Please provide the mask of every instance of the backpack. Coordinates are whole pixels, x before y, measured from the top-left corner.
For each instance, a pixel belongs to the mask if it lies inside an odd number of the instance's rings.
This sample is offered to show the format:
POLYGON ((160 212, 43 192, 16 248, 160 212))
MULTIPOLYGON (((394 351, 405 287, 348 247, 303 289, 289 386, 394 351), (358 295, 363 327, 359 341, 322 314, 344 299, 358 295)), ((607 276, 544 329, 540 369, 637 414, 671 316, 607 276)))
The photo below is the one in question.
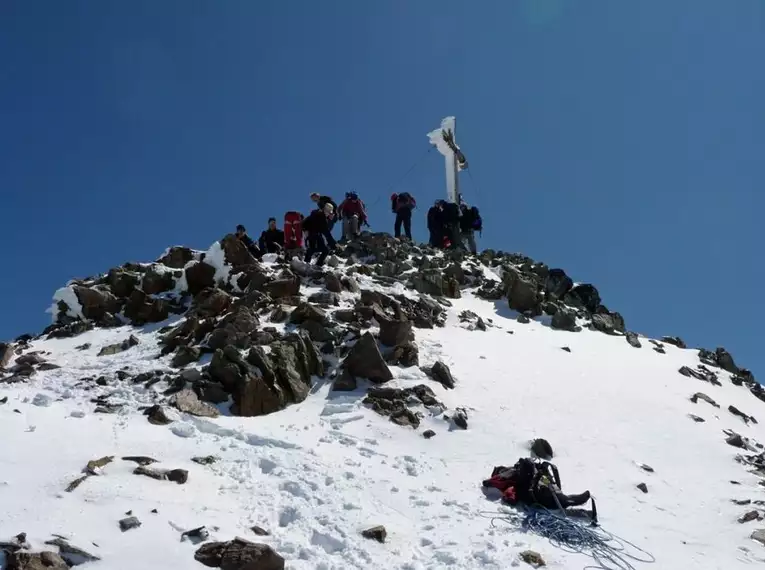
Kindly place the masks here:
POLYGON ((303 247, 303 239, 302 222, 303 216, 299 212, 292 211, 285 213, 284 228, 284 245, 285 249, 294 249, 303 247))

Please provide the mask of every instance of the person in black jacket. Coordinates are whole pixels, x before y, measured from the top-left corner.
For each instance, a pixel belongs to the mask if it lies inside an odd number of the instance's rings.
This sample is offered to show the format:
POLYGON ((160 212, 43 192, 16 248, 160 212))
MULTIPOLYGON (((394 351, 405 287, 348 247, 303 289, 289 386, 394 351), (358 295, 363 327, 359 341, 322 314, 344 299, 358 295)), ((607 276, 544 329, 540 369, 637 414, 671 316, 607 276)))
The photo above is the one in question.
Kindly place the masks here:
POLYGON ((314 192, 310 196, 312 201, 317 204, 317 209, 324 210, 327 204, 331 204, 333 213, 331 217, 328 217, 328 232, 331 232, 338 219, 338 207, 331 197, 314 192))
POLYGON ((427 213, 427 225, 430 236, 429 243, 432 247, 441 248, 443 247, 444 232, 443 213, 443 200, 437 200, 427 213))
POLYGON ((460 209, 458 203, 448 202, 444 202, 443 209, 443 215, 444 233, 448 243, 448 248, 453 249, 462 248, 460 230, 460 209))
POLYGON ((302 228, 307 235, 307 249, 304 261, 309 264, 316 253, 320 254, 317 260, 316 266, 322 266, 331 249, 335 247, 335 242, 328 230, 328 216, 334 213, 331 204, 327 204, 324 209, 315 209, 310 214, 303 222, 302 228))
POLYGON ((411 226, 412 211, 416 206, 416 199, 407 192, 399 194, 395 193, 391 196, 391 202, 392 210, 396 215, 394 226, 394 236, 399 239, 401 235, 401 228, 403 224, 405 234, 408 240, 412 241, 411 226))
POLYGON ((260 248, 263 252, 272 253, 279 253, 283 250, 284 238, 284 232, 278 229, 277 226, 276 219, 272 217, 268 221, 268 229, 262 232, 259 241, 260 248))
POLYGON ((235 234, 238 239, 246 246, 248 250, 256 259, 260 260, 262 257, 262 252, 252 238, 249 237, 246 232, 246 228, 242 224, 237 225, 235 234))

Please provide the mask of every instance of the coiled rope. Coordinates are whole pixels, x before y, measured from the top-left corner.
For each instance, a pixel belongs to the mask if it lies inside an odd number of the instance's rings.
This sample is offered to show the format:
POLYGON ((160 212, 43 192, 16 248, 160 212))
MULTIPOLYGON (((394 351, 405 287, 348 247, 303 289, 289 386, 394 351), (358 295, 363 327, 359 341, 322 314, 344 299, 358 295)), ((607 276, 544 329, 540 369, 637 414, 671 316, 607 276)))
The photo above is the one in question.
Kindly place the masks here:
POLYGON ((540 506, 525 508, 525 518, 518 512, 499 511, 495 512, 480 512, 481 516, 490 519, 493 527, 498 526, 498 522, 534 533, 546 538, 556 547, 566 552, 583 554, 592 558, 595 564, 586 566, 582 570, 636 570, 633 563, 654 563, 656 560, 654 556, 631 542, 605 530, 601 527, 590 524, 586 525, 575 519, 540 506))

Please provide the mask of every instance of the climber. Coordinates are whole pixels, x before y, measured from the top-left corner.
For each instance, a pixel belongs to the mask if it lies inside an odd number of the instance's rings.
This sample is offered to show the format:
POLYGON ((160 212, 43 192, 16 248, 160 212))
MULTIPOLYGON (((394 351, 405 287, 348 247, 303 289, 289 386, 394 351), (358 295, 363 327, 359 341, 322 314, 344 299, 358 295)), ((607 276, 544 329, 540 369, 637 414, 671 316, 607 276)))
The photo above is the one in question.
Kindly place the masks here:
POLYGON ((444 238, 443 247, 451 249, 457 249, 462 247, 461 243, 460 228, 460 209, 458 204, 451 202, 443 202, 443 216, 444 238))
POLYGON ((465 243, 472 254, 477 254, 477 247, 475 239, 475 231, 482 232, 482 220, 478 208, 474 206, 470 207, 467 203, 462 202, 460 206, 461 213, 460 224, 461 240, 464 247, 465 243))
POLYGON ((262 251, 268 253, 280 253, 283 249, 283 247, 285 236, 284 232, 278 229, 276 223, 276 219, 272 217, 268 221, 268 229, 262 232, 259 241, 259 246, 262 251))
MULTIPOLYGON (((586 491, 578 495, 567 495, 562 493, 559 473, 556 466, 548 462, 541 462, 528 458, 520 458, 513 467, 498 466, 493 469, 491 478, 483 481, 483 488, 496 488, 502 492, 502 500, 513 506, 522 503, 528 506, 540 505, 549 509, 565 509, 583 504, 592 498, 590 492, 586 491)), ((596 509, 593 499, 593 517, 596 521, 596 509)))
POLYGON ((304 261, 309 264, 316 253, 320 254, 315 265, 322 267, 330 251, 334 249, 336 244, 328 229, 330 216, 334 215, 334 209, 331 203, 326 203, 323 209, 315 209, 302 221, 302 229, 306 234, 307 249, 304 261))
POLYGON ((443 200, 436 200, 433 206, 428 210, 427 217, 427 225, 430 236, 429 243, 432 247, 439 248, 443 248, 444 235, 443 200))
POLYGON ((316 203, 318 208, 323 210, 327 204, 331 204, 333 208, 334 213, 332 217, 328 219, 328 230, 330 234, 337 220, 338 210, 338 206, 331 197, 317 193, 318 192, 313 192, 310 196, 311 200, 316 203))
POLYGON ((391 202, 392 210, 396 215, 394 227, 394 234, 396 238, 400 238, 401 234, 401 227, 403 222, 404 231, 407 239, 412 240, 411 227, 412 210, 416 207, 416 199, 407 192, 399 194, 394 193, 391 197, 391 202))
POLYGON ((247 235, 245 226, 239 224, 236 228, 235 236, 245 245, 247 249, 256 259, 260 260, 262 257, 262 252, 259 248, 257 244, 247 235))
POLYGON ((369 225, 367 219, 367 215, 364 203, 359 198, 357 192, 348 192, 344 201, 340 204, 338 213, 343 225, 342 227, 343 231, 342 240, 355 239, 360 233, 362 225, 369 225))

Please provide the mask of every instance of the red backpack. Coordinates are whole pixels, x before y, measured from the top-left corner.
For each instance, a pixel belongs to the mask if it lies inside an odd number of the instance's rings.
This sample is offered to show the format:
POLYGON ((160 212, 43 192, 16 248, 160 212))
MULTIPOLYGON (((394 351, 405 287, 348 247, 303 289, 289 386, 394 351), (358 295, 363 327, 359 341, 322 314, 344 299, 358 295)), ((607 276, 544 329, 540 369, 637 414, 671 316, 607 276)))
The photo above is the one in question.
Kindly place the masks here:
POLYGON ((285 214, 284 225, 284 242, 285 249, 294 249, 303 247, 303 239, 302 224, 303 216, 300 212, 290 211, 285 214))

